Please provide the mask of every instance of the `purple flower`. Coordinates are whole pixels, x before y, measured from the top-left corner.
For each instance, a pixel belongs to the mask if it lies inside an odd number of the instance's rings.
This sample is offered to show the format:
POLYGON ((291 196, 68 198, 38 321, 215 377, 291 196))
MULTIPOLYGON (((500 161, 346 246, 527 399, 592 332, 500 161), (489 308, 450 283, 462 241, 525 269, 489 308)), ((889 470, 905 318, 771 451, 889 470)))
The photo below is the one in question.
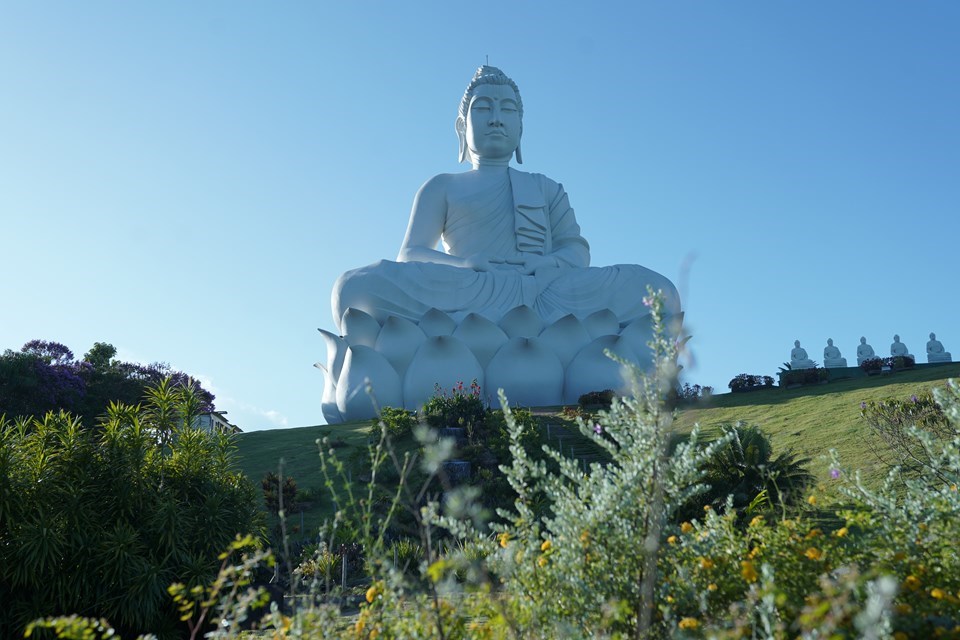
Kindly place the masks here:
POLYGON ((840 476, 840 470, 833 467, 830 471, 830 475, 832 479, 838 479, 840 476))
POLYGON ((860 405, 860 407, 862 410, 867 408, 865 407, 867 406, 865 402, 861 402, 860 405))
POLYGON ((642 298, 642 303, 647 307, 651 307, 652 305, 652 299, 646 296, 642 298))
POLYGON ((911 398, 912 402, 914 403, 918 403, 918 398, 916 395, 912 395, 911 398))
POLYGON ((595 434, 599 435, 602 433, 602 429, 601 424, 597 423, 594 425, 594 429, 593 429, 595 434))

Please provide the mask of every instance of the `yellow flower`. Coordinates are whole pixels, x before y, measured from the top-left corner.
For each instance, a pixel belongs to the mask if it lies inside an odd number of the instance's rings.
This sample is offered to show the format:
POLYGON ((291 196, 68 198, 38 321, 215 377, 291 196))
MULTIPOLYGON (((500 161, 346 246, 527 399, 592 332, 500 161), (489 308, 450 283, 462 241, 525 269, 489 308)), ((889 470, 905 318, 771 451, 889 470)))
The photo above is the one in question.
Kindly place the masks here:
POLYGON ((900 603, 895 605, 895 609, 898 614, 905 615, 909 614, 913 612, 912 606, 906 603, 900 603))
POLYGON ((548 563, 548 560, 546 556, 540 556, 538 559, 538 566, 543 567, 548 563))
POLYGON ((749 523, 749 527, 755 527, 760 525, 764 523, 764 518, 762 515, 758 515, 753 518, 749 523))
POLYGON ((816 548, 811 547, 806 550, 804 554, 808 559, 813 560, 818 560, 822 558, 822 552, 816 548))
POLYGON ((930 596, 935 599, 942 599, 947 595, 941 588, 935 588, 930 591, 930 596))
POLYGON ((510 537, 509 533, 504 532, 504 533, 499 534, 498 538, 499 544, 502 548, 507 548, 510 537))
POLYGON ((712 569, 716 564, 709 558, 703 557, 699 557, 699 564, 702 569, 707 570, 712 569))
POLYGON ((666 600, 668 603, 672 603, 674 602, 674 598, 672 596, 668 595, 666 596, 666 600))
POLYGON ((683 522, 681 525, 681 532, 685 534, 690 532, 693 530, 693 526, 688 522, 683 522))
POLYGON ((590 534, 588 530, 584 530, 581 535, 580 538, 580 542, 585 545, 589 543, 590 538, 590 534))
POLYGON ((951 484, 950 489, 951 491, 956 492, 958 491, 958 485, 956 484, 951 484))
POLYGON ((546 552, 550 550, 552 546, 552 544, 550 540, 545 540, 541 545, 540 547, 541 551, 546 552))
POLYGON ((380 632, 378 628, 372 628, 370 632, 369 636, 368 636, 370 640, 374 640, 379 636, 380 632))
POLYGON ((906 579, 904 580, 903 585, 904 588, 911 591, 915 591, 919 589, 921 585, 921 581, 916 576, 912 575, 908 575, 906 579))
POLYGON ((822 531, 818 528, 816 528, 811 530, 806 534, 805 539, 807 539, 808 540, 819 536, 822 535, 822 531))
POLYGON ((677 537, 674 535, 670 535, 667 539, 668 544, 673 545, 675 545, 677 541, 677 537))
POLYGON ((896 631, 893 635, 894 640, 908 640, 908 636, 905 633, 901 631, 896 631))
POLYGON ((703 509, 705 512, 709 512, 712 509, 710 505, 704 505, 703 509))
POLYGON ((688 630, 697 629, 700 623, 696 618, 686 617, 681 619, 678 625, 680 629, 688 630))
POLYGON ((716 591, 718 588, 717 584, 713 583, 710 583, 707 588, 709 592, 710 591, 716 591))
POLYGON ((761 548, 760 546, 756 546, 749 552, 748 557, 751 559, 755 558, 761 552, 761 548))
POLYGON ((757 582, 758 575, 752 562, 748 561, 741 561, 741 574, 744 580, 749 583, 757 582))
POLYGON ((842 527, 834 532, 835 537, 843 537, 847 536, 848 532, 848 528, 846 527, 842 527))
POLYGON ((811 506, 815 506, 817 503, 817 499, 815 495, 810 495, 807 500, 807 501, 811 506))
POLYGON ((377 585, 375 584, 370 586, 366 592, 365 596, 368 603, 373 603, 373 602, 379 594, 380 592, 377 585))

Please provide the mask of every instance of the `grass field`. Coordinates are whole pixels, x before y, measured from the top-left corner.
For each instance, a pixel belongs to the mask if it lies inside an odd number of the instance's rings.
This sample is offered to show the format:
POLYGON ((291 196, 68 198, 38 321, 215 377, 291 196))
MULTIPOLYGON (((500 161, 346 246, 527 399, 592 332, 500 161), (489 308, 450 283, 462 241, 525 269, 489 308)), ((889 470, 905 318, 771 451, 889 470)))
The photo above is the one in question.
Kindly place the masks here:
MULTIPOLYGON (((944 384, 948 378, 960 378, 960 363, 920 369, 881 376, 843 380, 821 385, 782 389, 776 387, 766 390, 718 395, 680 410, 675 427, 686 432, 697 422, 706 431, 715 430, 720 425, 739 421, 758 426, 771 436, 776 452, 789 448, 812 461, 809 468, 821 482, 829 477, 828 464, 820 459, 832 448, 838 451, 844 466, 862 470, 866 478, 876 481, 884 474, 871 448, 876 442, 865 429, 859 416, 861 402, 891 398, 905 399, 916 393, 944 384)), ((293 476, 301 490, 308 490, 309 499, 304 501, 302 531, 300 510, 291 513, 290 524, 295 530, 294 539, 316 531, 324 519, 332 515, 333 507, 324 489, 319 461, 317 440, 326 437, 333 443, 341 460, 350 463, 354 483, 362 475, 371 422, 254 432, 238 436, 239 462, 242 470, 257 486, 266 472, 277 470, 282 458, 284 475, 293 476)), ((542 439, 575 457, 590 457, 591 450, 569 421, 565 421, 552 409, 535 412, 540 423, 542 439)))

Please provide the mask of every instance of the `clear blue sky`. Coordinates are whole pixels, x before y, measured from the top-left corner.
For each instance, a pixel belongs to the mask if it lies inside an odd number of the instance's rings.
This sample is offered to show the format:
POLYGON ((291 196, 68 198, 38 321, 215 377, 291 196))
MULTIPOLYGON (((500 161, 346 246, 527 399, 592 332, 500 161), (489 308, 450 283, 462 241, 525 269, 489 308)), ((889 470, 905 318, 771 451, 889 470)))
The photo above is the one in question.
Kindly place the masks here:
POLYGON ((62 341, 80 356, 96 341, 110 341, 127 361, 165 361, 202 379, 217 394, 217 405, 245 430, 321 423, 322 374, 311 365, 325 356, 317 326, 332 330, 329 291, 340 272, 396 255, 416 189, 431 175, 458 170, 453 120, 464 87, 486 55, 519 83, 525 105, 524 169, 545 174, 565 184, 596 264, 638 263, 663 273, 680 285, 695 357, 686 379, 721 389, 737 373, 774 374, 798 338, 817 362, 829 336, 852 363, 860 335, 885 354, 895 332, 919 356, 931 330, 960 359, 957 253, 960 219, 960 3, 871 1, 847 2, 489 2, 485 3, 289 2, 8 2, 0 5, 0 236, 2 247, 0 348, 17 348, 32 338, 62 341))

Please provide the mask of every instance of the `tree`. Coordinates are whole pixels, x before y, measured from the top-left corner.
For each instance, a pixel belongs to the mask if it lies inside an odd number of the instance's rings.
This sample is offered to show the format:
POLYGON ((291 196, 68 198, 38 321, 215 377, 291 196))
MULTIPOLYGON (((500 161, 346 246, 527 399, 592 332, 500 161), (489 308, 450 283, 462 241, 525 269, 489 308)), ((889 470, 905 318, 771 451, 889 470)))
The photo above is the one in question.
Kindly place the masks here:
POLYGON ((0 415, 15 416, 42 416, 51 411, 68 410, 78 416, 85 427, 92 427, 105 415, 112 402, 134 405, 139 402, 148 388, 168 378, 175 387, 194 387, 203 413, 214 410, 214 395, 203 388, 198 381, 184 372, 173 370, 167 363, 155 363, 144 365, 116 360, 117 349, 107 342, 96 342, 80 361, 75 360, 72 351, 64 345, 52 341, 33 340, 23 345, 19 352, 7 350, 0 356, 0 415))
POLYGON ((0 417, 0 602, 0 637, 21 637, 24 625, 35 618, 68 612, 109 619, 125 637, 151 631, 162 637, 182 637, 178 611, 166 591, 171 582, 181 582, 191 587, 206 584, 217 574, 219 555, 239 533, 262 535, 263 523, 254 487, 235 467, 235 447, 229 436, 189 429, 190 393, 167 382, 153 389, 141 406, 112 404, 99 430, 85 429, 78 417, 62 412, 14 421, 0 417))

